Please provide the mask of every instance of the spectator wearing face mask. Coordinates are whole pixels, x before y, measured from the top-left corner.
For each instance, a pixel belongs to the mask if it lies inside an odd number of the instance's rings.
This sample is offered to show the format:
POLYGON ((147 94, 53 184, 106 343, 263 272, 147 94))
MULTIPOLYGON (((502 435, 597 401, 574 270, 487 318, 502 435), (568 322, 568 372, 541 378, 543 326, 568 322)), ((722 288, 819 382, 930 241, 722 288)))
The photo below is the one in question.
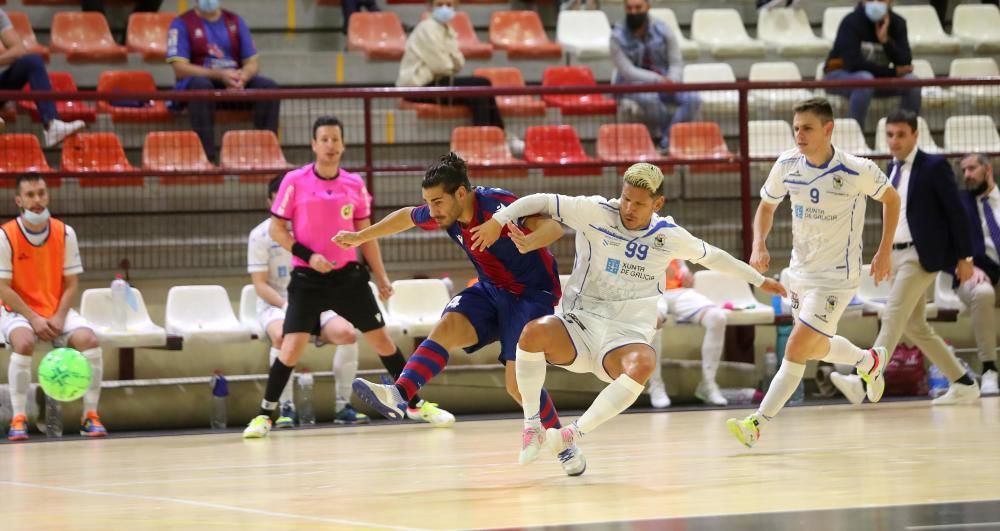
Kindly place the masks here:
MULTIPOLYGON (((853 11, 843 19, 838 29, 833 47, 826 60, 824 80, 852 80, 863 81, 878 78, 894 78, 917 79, 913 74, 912 55, 908 41, 906 20, 890 10, 893 0, 862 0, 853 11)), ((902 96, 901 107, 919 115, 921 104, 921 87, 893 89, 876 89, 872 87, 859 88, 836 88, 826 89, 830 93, 849 98, 849 116, 864 127, 866 114, 873 97, 902 96)))
MULTIPOLYGON (((610 40, 611 53, 615 68, 612 78, 613 84, 650 84, 681 83, 684 65, 677 37, 665 23, 649 18, 650 0, 625 0, 626 17, 614 26, 610 40)), ((669 130, 672 124, 692 121, 700 110, 701 98, 697 92, 663 92, 633 93, 622 95, 622 100, 631 102, 639 107, 644 118, 654 137, 659 137, 659 149, 665 153, 669 146, 669 130), (677 109, 671 115, 667 105, 676 105, 677 109)))

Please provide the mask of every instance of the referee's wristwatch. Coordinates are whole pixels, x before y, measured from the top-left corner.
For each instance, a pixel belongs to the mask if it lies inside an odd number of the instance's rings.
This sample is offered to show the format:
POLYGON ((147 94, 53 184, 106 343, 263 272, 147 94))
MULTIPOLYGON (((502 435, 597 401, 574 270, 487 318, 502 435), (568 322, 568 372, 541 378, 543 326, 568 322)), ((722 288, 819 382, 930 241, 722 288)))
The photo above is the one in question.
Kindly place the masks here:
POLYGON ((968 263, 973 263, 974 259, 973 256, 968 256, 962 259, 962 260, 968 263))

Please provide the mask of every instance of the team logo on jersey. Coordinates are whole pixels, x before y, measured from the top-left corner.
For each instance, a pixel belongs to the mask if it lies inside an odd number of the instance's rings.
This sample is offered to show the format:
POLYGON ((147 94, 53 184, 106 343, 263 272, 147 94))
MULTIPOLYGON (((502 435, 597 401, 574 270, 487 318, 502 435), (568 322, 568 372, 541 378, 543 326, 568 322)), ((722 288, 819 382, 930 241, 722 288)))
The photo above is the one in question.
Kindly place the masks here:
POLYGON ((661 249, 665 246, 666 240, 665 236, 663 235, 656 235, 654 238, 654 247, 657 249, 661 249))
POLYGON ((447 308, 456 308, 460 305, 461 295, 455 297, 448 303, 447 308))
POLYGON ((838 301, 837 296, 828 296, 826 299, 825 311, 829 313, 833 312, 837 305, 838 301))
POLYGON ((606 271, 612 274, 618 274, 619 270, 620 270, 621 264, 620 260, 615 259, 611 258, 608 258, 606 266, 606 271))
POLYGON ((341 216, 345 219, 350 219, 353 213, 353 204, 347 204, 342 207, 341 212, 341 216))
POLYGON ((283 278, 287 276, 288 276, 288 268, 285 266, 279 266, 277 270, 278 277, 283 278))
POLYGON ((797 292, 791 290, 790 294, 791 302, 791 308, 794 310, 798 310, 800 305, 799 296, 797 292))
POLYGON ((463 245, 464 245, 464 240, 462 235, 461 234, 457 234, 455 237, 458 242, 463 245))
POLYGON ((622 246, 620 242, 614 240, 610 240, 606 238, 602 238, 602 245, 605 247, 618 247, 622 246))
POLYGON ((804 216, 804 207, 801 205, 794 205, 794 216, 797 218, 802 219, 804 216))
POLYGON ((838 175, 834 175, 833 178, 833 185, 835 190, 841 190, 843 186, 843 179, 842 177, 838 175))
POLYGON ((194 32, 194 36, 196 39, 200 39, 203 35, 203 33, 201 29, 200 28, 196 28, 194 32))
POLYGON ((797 170, 795 170, 787 174, 788 177, 801 177, 801 173, 797 170))

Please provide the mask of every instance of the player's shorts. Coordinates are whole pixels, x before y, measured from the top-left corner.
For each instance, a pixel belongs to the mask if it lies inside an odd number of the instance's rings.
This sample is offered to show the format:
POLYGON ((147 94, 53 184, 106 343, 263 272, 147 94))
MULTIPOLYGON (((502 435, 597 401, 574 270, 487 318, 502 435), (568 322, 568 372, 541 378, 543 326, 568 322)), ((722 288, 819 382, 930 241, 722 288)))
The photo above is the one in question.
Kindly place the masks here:
MULTIPOLYGON (((74 309, 70 309, 67 314, 62 334, 56 337, 51 343, 56 347, 68 347, 67 342, 70 336, 76 331, 82 329, 88 329, 93 330, 93 326, 74 309)), ((33 332, 33 330, 27 318, 18 313, 0 307, 0 331, 9 343, 11 332, 18 328, 26 328, 33 332)))
POLYGON ((384 319, 369 285, 370 274, 360 263, 352 262, 344 267, 324 274, 308 268, 295 268, 292 272, 288 290, 288 302, 283 329, 283 334, 298 333, 308 333, 319 336, 321 325, 321 316, 327 311, 331 310, 345 319, 363 333, 385 327, 384 319))
POLYGON ((463 290, 450 301, 443 313, 456 312, 466 317, 477 333, 477 344, 463 349, 470 354, 493 342, 499 341, 501 346, 499 361, 504 364, 508 361, 516 361, 516 347, 523 329, 528 322, 544 316, 553 314, 554 310, 551 295, 535 297, 518 297, 489 283, 482 281, 463 290))
POLYGON ((838 290, 816 286, 791 278, 788 288, 793 318, 801 322, 810 328, 828 337, 833 337, 837 331, 839 321, 855 294, 856 289, 838 290))
POLYGON ((572 363, 562 366, 567 370, 578 373, 592 373, 601 380, 609 383, 613 381, 604 366, 603 362, 608 353, 620 347, 631 344, 641 344, 650 345, 654 331, 651 326, 641 326, 620 321, 611 320, 580 311, 557 315, 565 327, 573 344, 576 356, 572 363))
POLYGON ((691 288, 677 288, 664 291, 660 301, 666 304, 658 304, 658 310, 661 318, 665 319, 667 315, 673 316, 678 323, 684 323, 691 322, 697 317, 699 312, 706 308, 715 306, 714 302, 706 296, 691 288))
MULTIPOLYGON (((284 309, 270 305, 264 305, 263 309, 258 311, 257 315, 258 323, 266 333, 267 327, 273 322, 277 320, 285 320, 286 314, 284 309)), ((326 310, 320 316, 320 327, 321 329, 334 318, 338 315, 333 310, 326 310)))

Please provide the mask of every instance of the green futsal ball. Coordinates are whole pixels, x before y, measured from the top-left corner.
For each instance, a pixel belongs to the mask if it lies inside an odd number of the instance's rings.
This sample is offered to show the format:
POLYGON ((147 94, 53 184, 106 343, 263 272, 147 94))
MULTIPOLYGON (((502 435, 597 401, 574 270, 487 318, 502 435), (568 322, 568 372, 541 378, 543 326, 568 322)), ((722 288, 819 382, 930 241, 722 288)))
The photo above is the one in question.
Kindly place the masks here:
POLYGON ((71 401, 81 398, 87 390, 91 382, 92 374, 89 362, 79 351, 69 348, 59 348, 50 352, 43 358, 38 371, 39 383, 46 394, 57 401, 71 401))

